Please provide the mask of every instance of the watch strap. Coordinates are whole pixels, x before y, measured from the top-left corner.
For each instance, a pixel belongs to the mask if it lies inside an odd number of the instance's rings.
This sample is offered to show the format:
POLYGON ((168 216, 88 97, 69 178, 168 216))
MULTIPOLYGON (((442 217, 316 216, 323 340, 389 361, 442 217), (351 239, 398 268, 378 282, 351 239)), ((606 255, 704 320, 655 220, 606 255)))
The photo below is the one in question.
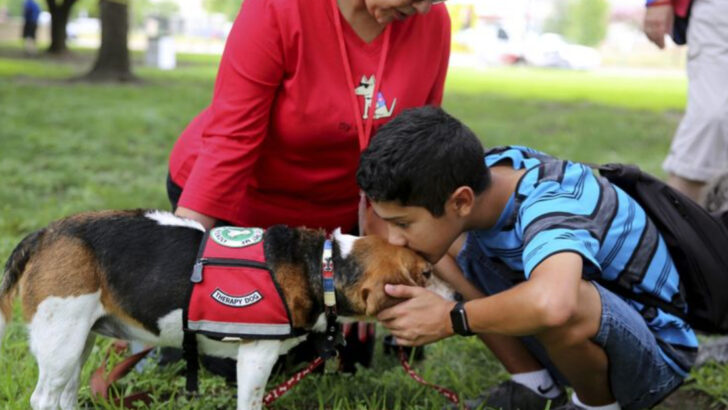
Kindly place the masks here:
POLYGON ((451 322, 453 330, 456 333, 463 336, 470 336, 474 334, 470 329, 463 301, 459 301, 454 306, 450 313, 451 322))

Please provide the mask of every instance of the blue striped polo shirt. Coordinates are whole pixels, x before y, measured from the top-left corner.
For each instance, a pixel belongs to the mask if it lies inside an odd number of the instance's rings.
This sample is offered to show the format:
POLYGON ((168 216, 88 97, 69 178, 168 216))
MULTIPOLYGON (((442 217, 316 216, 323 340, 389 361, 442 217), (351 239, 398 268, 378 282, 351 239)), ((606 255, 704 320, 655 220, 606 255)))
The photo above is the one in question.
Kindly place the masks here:
MULTIPOLYGON (((639 204, 623 191, 595 173, 586 165, 558 159, 525 147, 512 146, 493 149, 486 153, 485 162, 487 166, 504 165, 526 170, 495 226, 490 229, 470 232, 469 243, 477 243, 486 257, 503 262, 513 271, 521 272, 521 280, 527 280, 534 268, 551 255, 562 252, 576 252, 584 258, 584 279, 606 281, 630 289, 636 293, 646 292, 685 309, 686 305, 679 291, 680 279, 661 235, 639 204)), ((627 299, 628 304, 640 313, 655 336, 667 362, 679 373, 685 375, 694 362, 697 352, 698 341, 692 328, 680 318, 653 307, 644 306, 637 302, 627 299)))

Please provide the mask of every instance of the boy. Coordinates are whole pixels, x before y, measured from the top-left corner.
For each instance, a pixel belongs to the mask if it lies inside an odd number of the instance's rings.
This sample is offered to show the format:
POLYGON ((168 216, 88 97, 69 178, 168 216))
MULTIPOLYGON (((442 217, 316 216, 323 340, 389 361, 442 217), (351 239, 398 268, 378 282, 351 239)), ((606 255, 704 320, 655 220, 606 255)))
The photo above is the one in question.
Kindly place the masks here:
MULTIPOLYGON (((386 285, 389 295, 406 300, 380 313, 378 318, 401 345, 422 345, 456 334, 479 334, 514 377, 483 397, 485 405, 509 408, 543 408, 551 398, 551 409, 638 409, 652 406, 680 385, 693 363, 697 350, 697 339, 691 327, 678 318, 657 309, 620 298, 599 283, 627 286, 637 292, 649 292, 686 310, 677 273, 660 234, 639 205, 624 192, 579 163, 563 161, 524 147, 504 147, 485 152, 471 130, 438 108, 426 107, 406 111, 380 129, 362 156, 357 177, 375 212, 389 224, 388 241, 414 249, 435 264, 464 231, 468 236, 456 259, 468 280, 488 296, 472 298, 464 303, 452 303, 422 288, 386 285), (575 390, 569 403, 560 384, 567 383, 575 390)), ((474 295, 449 274, 447 280, 466 296, 474 295)))

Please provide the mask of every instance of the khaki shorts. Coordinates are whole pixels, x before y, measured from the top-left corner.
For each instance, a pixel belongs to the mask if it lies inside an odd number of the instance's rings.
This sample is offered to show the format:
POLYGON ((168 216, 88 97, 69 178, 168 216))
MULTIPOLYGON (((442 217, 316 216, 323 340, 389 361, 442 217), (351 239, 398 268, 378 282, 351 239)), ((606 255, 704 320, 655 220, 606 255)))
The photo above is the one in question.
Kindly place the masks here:
POLYGON ((689 85, 687 106, 685 115, 678 128, 671 145, 669 153, 663 164, 665 171, 690 180, 705 182, 723 173, 728 172, 728 0, 694 0, 688 31, 688 58, 687 69, 689 85))

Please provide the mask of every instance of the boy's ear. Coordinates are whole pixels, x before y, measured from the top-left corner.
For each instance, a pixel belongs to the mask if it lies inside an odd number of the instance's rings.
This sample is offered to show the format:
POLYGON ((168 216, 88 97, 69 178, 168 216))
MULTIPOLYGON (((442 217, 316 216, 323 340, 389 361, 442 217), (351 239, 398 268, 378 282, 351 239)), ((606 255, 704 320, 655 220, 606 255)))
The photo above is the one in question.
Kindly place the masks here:
POLYGON ((452 205, 455 212, 458 216, 464 216, 469 215, 474 205, 475 199, 475 195, 473 191, 470 187, 466 186, 461 186, 456 189, 451 195, 449 202, 452 205))

